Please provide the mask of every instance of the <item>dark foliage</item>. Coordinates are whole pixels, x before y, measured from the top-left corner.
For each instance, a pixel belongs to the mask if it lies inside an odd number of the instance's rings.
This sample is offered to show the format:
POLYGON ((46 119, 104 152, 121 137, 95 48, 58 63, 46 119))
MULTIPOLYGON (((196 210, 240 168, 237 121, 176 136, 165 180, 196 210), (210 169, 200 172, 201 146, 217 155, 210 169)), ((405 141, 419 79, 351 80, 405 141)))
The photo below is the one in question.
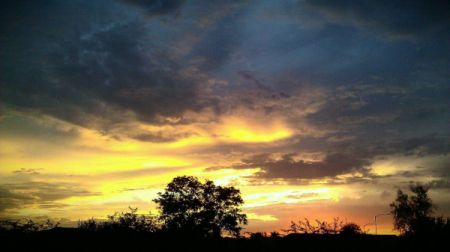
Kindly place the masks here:
POLYGON ((363 232, 360 227, 360 226, 355 223, 348 223, 341 227, 341 228, 339 233, 343 235, 359 235, 363 233, 363 232))
POLYGON ((159 225, 157 216, 137 214, 138 209, 136 208, 129 207, 129 211, 119 213, 117 212, 112 215, 109 215, 107 221, 97 221, 94 219, 90 219, 86 221, 80 221, 78 224, 78 228, 82 230, 91 231, 124 231, 147 232, 157 232, 159 225))
POLYGON ((411 186, 412 196, 408 195, 399 189, 396 200, 390 204, 391 212, 394 217, 394 228, 400 231, 403 235, 414 236, 421 236, 440 235, 445 233, 449 234, 449 226, 450 222, 448 218, 438 217, 433 217, 432 215, 434 211, 434 206, 431 199, 427 193, 429 188, 419 185, 411 186))
POLYGON ((40 222, 30 219, 22 219, 20 220, 1 220, 0 223, 0 230, 3 231, 25 232, 37 232, 41 231, 50 230, 58 227, 59 225, 60 224, 49 219, 40 222))
POLYGON ((242 228, 238 225, 246 223, 246 217, 238 208, 243 202, 238 189, 231 187, 219 187, 208 181, 202 183, 193 177, 176 177, 166 188, 155 201, 160 205, 161 217, 138 214, 137 209, 129 207, 128 211, 113 214, 103 221, 92 219, 79 222, 78 228, 62 228, 50 220, 39 222, 31 220, 22 220, 18 221, 4 220, 0 222, 0 236, 3 240, 2 248, 6 251, 152 251, 287 251, 295 250, 312 251, 439 251, 446 243, 450 233, 450 218, 432 217, 433 205, 425 187, 412 187, 414 195, 410 196, 399 191, 397 199, 391 205, 397 227, 402 229, 405 234, 415 234, 402 236, 366 235, 356 223, 345 223, 337 217, 331 222, 317 220, 312 223, 307 219, 291 223, 286 235, 281 235, 277 232, 267 233, 263 232, 249 233, 248 237, 225 238, 220 236, 223 231, 237 235, 242 228))
POLYGON ((51 230, 25 233, 0 232, 2 239, 2 251, 111 251, 222 251, 226 252, 235 251, 317 251, 384 251, 442 251, 438 249, 445 244, 445 239, 431 239, 425 240, 413 239, 408 237, 364 235, 349 236, 322 234, 292 234, 282 237, 273 237, 262 234, 255 235, 251 238, 234 238, 192 237, 179 234, 160 232, 153 233, 143 232, 126 232, 122 231, 110 232, 89 232, 73 228, 56 228, 51 230))
POLYGON ((160 218, 163 222, 163 227, 166 231, 183 233, 193 235, 220 237, 223 231, 235 236, 239 236, 242 227, 239 225, 247 223, 246 215, 241 213, 239 206, 243 203, 239 190, 232 187, 228 187, 216 186, 212 181, 208 181, 201 183, 197 178, 188 176, 175 177, 167 186, 164 192, 157 194, 160 196, 153 201, 158 204, 161 212, 160 218))
POLYGON ((287 233, 302 234, 338 234, 344 225, 342 220, 338 218, 334 218, 332 222, 323 221, 316 219, 315 224, 310 222, 306 217, 304 220, 299 220, 296 222, 292 221, 288 229, 282 230, 287 233))

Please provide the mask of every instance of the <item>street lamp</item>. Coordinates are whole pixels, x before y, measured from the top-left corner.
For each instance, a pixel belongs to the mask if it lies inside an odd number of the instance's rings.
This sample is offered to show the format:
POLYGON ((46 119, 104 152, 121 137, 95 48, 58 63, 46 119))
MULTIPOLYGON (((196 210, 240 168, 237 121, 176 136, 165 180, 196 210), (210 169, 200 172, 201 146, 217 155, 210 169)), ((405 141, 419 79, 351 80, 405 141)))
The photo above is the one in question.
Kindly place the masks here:
POLYGON ((377 217, 381 216, 392 215, 389 213, 381 213, 383 214, 378 214, 374 216, 375 231, 375 235, 377 235, 377 217))

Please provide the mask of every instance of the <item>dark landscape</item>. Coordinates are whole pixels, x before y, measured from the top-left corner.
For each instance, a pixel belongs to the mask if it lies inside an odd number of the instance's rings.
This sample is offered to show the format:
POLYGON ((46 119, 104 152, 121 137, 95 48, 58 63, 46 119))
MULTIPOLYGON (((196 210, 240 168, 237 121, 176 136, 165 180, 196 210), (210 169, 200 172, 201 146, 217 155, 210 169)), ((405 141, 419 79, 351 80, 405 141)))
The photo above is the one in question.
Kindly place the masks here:
POLYGON ((79 221, 77 228, 63 228, 49 220, 44 223, 36 223, 30 220, 24 222, 8 220, 3 220, 1 227, 1 234, 4 241, 4 247, 12 251, 25 249, 41 251, 100 251, 172 251, 176 250, 187 251, 284 251, 288 250, 303 251, 443 251, 450 234, 450 218, 432 217, 434 207, 427 193, 427 188, 419 185, 411 188, 414 195, 409 195, 399 191, 396 199, 391 205, 395 228, 401 232, 401 236, 389 235, 371 235, 364 233, 358 225, 353 223, 345 223, 336 218, 331 223, 317 220, 315 225, 307 219, 292 223, 288 229, 282 230, 283 235, 276 231, 269 233, 262 232, 241 234, 242 226, 247 223, 246 215, 241 213, 239 206, 243 203, 239 190, 232 187, 217 186, 211 181, 201 182, 195 177, 184 176, 176 177, 154 201, 158 203, 162 214, 158 216, 136 214, 138 209, 129 207, 129 211, 110 215, 106 221, 89 220, 79 221))

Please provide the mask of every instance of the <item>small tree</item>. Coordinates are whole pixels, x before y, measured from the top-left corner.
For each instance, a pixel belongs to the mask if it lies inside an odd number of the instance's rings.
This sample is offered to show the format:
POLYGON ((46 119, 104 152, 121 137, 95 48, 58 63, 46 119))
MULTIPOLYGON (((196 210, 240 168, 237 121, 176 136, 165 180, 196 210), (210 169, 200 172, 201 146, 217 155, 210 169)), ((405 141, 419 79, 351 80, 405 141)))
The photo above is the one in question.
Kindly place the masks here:
POLYGON ((240 224, 247 224, 247 220, 246 215, 241 213, 239 206, 243 203, 239 190, 232 187, 228 187, 216 186, 212 181, 208 181, 201 183, 197 178, 189 176, 181 176, 173 179, 167 186, 164 192, 158 194, 158 198, 153 201, 159 205, 161 213, 160 219, 164 222, 163 227, 169 231, 185 232, 191 234, 196 234, 206 236, 220 236, 223 230, 233 235, 238 236, 242 228, 240 224))
POLYGON ((408 235, 415 235, 424 233, 428 230, 433 221, 432 215, 433 213, 433 204, 427 193, 428 188, 419 185, 409 187, 414 194, 412 197, 400 190, 398 191, 396 200, 390 204, 392 214, 394 218, 394 228, 398 230, 403 234, 408 235))
POLYGON ((363 233, 360 227, 360 226, 355 223, 348 223, 343 226, 342 227, 339 233, 343 235, 358 235, 363 233))
POLYGON ((296 222, 292 221, 288 229, 283 230, 284 232, 288 233, 292 233, 315 234, 338 234, 343 226, 343 221, 338 218, 334 218, 332 222, 323 221, 316 219, 315 224, 310 222, 308 218, 304 218, 304 220, 299 220, 296 222))
POLYGON ((112 215, 108 215, 108 221, 103 224, 105 224, 105 228, 115 230, 133 231, 142 232, 153 232, 157 231, 157 222, 155 216, 149 215, 137 214, 138 209, 136 208, 129 207, 129 211, 119 213, 117 212, 112 215))

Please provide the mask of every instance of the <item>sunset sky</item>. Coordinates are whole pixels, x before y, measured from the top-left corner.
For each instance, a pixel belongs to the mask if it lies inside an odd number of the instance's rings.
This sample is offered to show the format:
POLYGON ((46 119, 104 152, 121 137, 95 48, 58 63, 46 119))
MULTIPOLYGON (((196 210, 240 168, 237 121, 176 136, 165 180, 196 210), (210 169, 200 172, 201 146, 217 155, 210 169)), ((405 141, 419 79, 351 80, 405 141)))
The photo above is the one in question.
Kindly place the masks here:
MULTIPOLYGON (((334 217, 356 222, 373 233, 373 215, 387 212, 399 189, 407 189, 412 182, 428 185, 439 214, 450 215, 450 1, 297 0, 261 1, 104 0, 86 1, 31 0, 26 1, 3 1, 0 5, 0 218, 49 217, 70 225, 81 219, 100 218, 131 206, 139 208, 140 212, 158 213, 152 200, 174 176, 190 175, 239 188, 245 202, 243 209, 250 219, 245 231, 270 231, 288 227, 290 221, 305 218, 330 220, 334 217)), ((384 215, 379 221, 379 232, 392 234, 392 218, 384 215)))

